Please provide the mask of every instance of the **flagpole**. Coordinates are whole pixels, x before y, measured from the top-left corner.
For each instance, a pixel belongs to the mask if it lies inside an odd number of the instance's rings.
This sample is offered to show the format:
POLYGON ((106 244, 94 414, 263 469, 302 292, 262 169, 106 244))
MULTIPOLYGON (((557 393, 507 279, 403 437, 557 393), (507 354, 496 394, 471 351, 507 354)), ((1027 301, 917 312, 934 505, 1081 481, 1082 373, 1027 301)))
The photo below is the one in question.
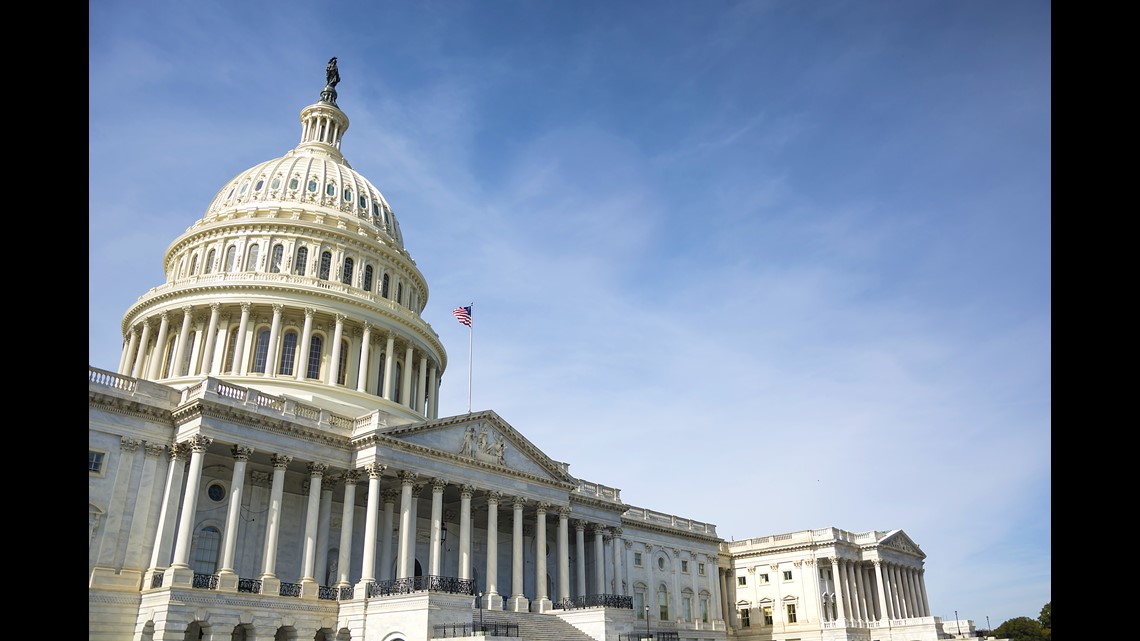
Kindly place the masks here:
MULTIPOLYGON (((473 364, 472 360, 473 356, 473 323, 468 325, 469 329, 469 370, 468 393, 468 414, 471 414, 471 400, 472 378, 472 374, 473 364)), ((471 314, 473 317, 473 300, 470 304, 471 314)))

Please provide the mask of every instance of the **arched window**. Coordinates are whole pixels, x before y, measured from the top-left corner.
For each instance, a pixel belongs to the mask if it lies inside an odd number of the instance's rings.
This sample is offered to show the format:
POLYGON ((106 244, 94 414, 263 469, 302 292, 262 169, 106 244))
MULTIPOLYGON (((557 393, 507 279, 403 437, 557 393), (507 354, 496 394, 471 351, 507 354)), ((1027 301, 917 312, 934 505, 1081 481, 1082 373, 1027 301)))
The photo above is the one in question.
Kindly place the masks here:
POLYGON ((692 593, 689 589, 682 590, 682 596, 681 603, 683 620, 688 623, 692 623, 692 593))
POLYGON ((196 331, 192 331, 188 333, 187 342, 183 352, 183 357, 180 370, 178 374, 179 376, 187 374, 189 371, 190 362, 193 354, 196 341, 198 335, 196 331))
POLYGON ((398 402, 401 397, 402 375, 402 363, 397 360, 394 364, 394 373, 392 397, 393 401, 398 402))
POLYGON ((225 263, 224 272, 230 272, 234 270, 236 255, 236 246, 232 245, 226 250, 225 263))
POLYGON ((658 589, 658 597, 659 619, 663 621, 669 621, 669 614, 668 593, 665 585, 661 584, 658 589))
POLYGON ((310 340, 310 347, 308 357, 308 363, 306 377, 310 379, 320 379, 320 368, 322 348, 322 338, 318 335, 314 335, 310 340))
POLYGON ((376 395, 382 397, 384 388, 384 377, 386 361, 386 354, 382 353, 381 352, 379 360, 379 367, 377 377, 378 380, 377 385, 376 395))
POLYGON ((373 267, 370 265, 366 265, 364 272, 363 289, 366 291, 371 291, 372 287, 373 273, 373 267))
POLYGON ((397 284, 396 293, 396 301, 398 304, 402 304, 403 298, 403 286, 402 282, 397 284))
POLYGON ((349 342, 346 340, 342 340, 341 351, 340 349, 337 383, 343 385, 346 383, 346 376, 349 347, 349 342))
POLYGON ((279 374, 289 376, 293 375, 294 371, 294 364, 297 346, 297 332, 293 331, 289 331, 284 335, 283 342, 281 360, 279 368, 279 374))
POLYGON ((354 260, 350 257, 345 257, 344 262, 341 279, 342 284, 351 285, 352 281, 354 266, 354 260))
POLYGON ((384 274, 381 281, 381 296, 386 299, 388 298, 389 294, 389 274, 384 274))
POLYGON ((326 251, 321 254, 318 277, 322 280, 328 280, 331 266, 331 252, 326 251))
POLYGON ((196 254, 191 257, 190 272, 191 276, 195 275, 197 271, 198 261, 198 255, 196 254))
POLYGON ((214 265, 215 253, 215 249, 210 249, 207 254, 206 260, 204 266, 204 274, 208 274, 212 273, 214 265))
POLYGON ((236 373, 234 369, 235 365, 236 357, 237 340, 239 328, 235 327, 228 333, 228 341, 225 352, 225 357, 223 365, 223 372, 228 373, 236 373))
POLYGON ((301 247, 297 249, 293 272, 297 275, 302 276, 306 275, 307 251, 307 247, 301 247))
POLYGON ((251 272, 256 270, 259 251, 259 244, 253 244, 249 249, 245 267, 245 271, 251 272))
POLYGON ((336 184, 332 182, 329 182, 326 187, 326 195, 332 197, 330 196, 335 196, 337 189, 336 184))
POLYGON ((175 348, 177 343, 177 337, 171 337, 168 342, 163 369, 163 377, 173 377, 175 348))
POLYGON ((213 575, 216 571, 221 538, 220 531, 215 527, 206 525, 198 534, 193 553, 192 566, 194 573, 213 575))
POLYGON ((283 244, 278 244, 273 247, 270 260, 269 271, 272 273, 280 273, 283 257, 283 244))
POLYGON ((267 329, 263 329, 257 333, 257 336, 252 371, 256 373, 265 373, 269 346, 269 341, 270 331, 267 329))
POLYGON ((702 623, 709 623, 709 602, 710 596, 708 592, 702 591, 700 595, 700 619, 702 623))
POLYGON ((635 583, 633 590, 633 604, 635 615, 638 620, 645 620, 647 611, 646 606, 646 595, 647 589, 645 585, 640 583, 635 583))

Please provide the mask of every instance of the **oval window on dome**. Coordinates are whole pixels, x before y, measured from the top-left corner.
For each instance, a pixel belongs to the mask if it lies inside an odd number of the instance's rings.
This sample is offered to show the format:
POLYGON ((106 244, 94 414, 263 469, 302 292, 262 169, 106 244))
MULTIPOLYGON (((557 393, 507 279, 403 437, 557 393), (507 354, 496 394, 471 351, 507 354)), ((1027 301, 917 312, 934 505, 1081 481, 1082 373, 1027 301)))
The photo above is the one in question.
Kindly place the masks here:
POLYGON ((249 181, 244 181, 240 189, 239 195, 244 195, 247 193, 250 184, 249 181))
POLYGON ((351 202, 353 194, 351 188, 345 188, 343 192, 343 197, 346 202, 351 202))
POLYGON ((359 207, 367 212, 368 206, 367 198, 361 194, 358 201, 359 207))
POLYGON ((255 183, 254 190, 256 192, 260 192, 262 189, 264 185, 264 180, 260 179, 255 183))
POLYGON ((308 191, 315 193, 318 188, 318 182, 314 179, 308 182, 308 191))
POLYGON ((232 188, 226 197, 227 200, 233 197, 236 187, 234 188, 232 188))
POLYGON ((289 185, 289 189, 291 190, 295 190, 299 187, 299 182, 297 178, 295 177, 290 180, 289 185))
POLYGON ((333 182, 328 182, 326 189, 326 194, 329 196, 335 196, 336 186, 333 182))
POLYGON ((281 183, 281 181, 279 177, 275 177, 271 183, 270 185, 271 189, 275 190, 279 188, 281 183))

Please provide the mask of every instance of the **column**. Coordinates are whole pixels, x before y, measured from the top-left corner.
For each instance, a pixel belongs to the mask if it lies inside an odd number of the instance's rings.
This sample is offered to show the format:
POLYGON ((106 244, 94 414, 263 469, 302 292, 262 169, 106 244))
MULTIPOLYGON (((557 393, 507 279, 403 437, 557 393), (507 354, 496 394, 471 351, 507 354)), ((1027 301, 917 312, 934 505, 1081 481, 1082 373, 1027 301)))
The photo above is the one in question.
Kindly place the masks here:
POLYGON ((213 369, 214 357, 214 352, 220 309, 220 303, 210 303, 210 314, 207 327, 206 339, 203 346, 202 359, 199 365, 199 375, 213 375, 217 372, 213 369))
POLYGON ((575 521, 575 543, 577 552, 576 565, 576 586, 578 596, 584 597, 586 593, 585 558, 586 554, 584 538, 584 533, 587 526, 587 521, 580 519, 575 521))
MULTIPOLYGON (((336 586, 340 588, 348 587, 352 584, 348 581, 351 558, 351 551, 352 529, 355 501, 355 490, 360 474, 358 470, 348 470, 342 476, 344 488, 339 551, 336 570, 338 571, 336 586)), ((372 574, 365 567, 362 571, 362 575, 372 574)), ((374 507, 370 502, 366 509, 370 510, 374 507)), ((367 549, 367 542, 365 541, 365 549, 367 549)))
POLYGON ((887 593, 888 617, 892 619, 901 618, 899 612, 897 600, 897 588, 895 583, 894 564, 888 561, 883 561, 883 567, 885 575, 885 582, 884 587, 887 593))
POLYGON ((904 573, 905 590, 904 594, 907 599, 907 607, 908 617, 913 618, 917 616, 916 599, 913 582, 913 569, 906 566, 904 573))
POLYGON ((498 503, 502 496, 502 492, 490 491, 487 495, 488 510, 487 523, 486 581, 486 591, 480 606, 486 609, 501 609, 502 598, 497 591, 497 563, 498 540, 497 511, 498 503))
POLYGON ((366 514, 361 578, 356 587, 354 594, 354 599, 367 584, 376 581, 375 555, 376 539, 376 524, 377 502, 379 498, 380 479, 387 466, 373 462, 364 466, 369 478, 368 491, 366 505, 366 514))
POLYGON ((380 545, 381 557, 380 570, 377 576, 381 580, 393 580, 397 573, 394 567, 392 558, 393 532, 395 524, 394 509, 400 493, 392 488, 381 491, 384 511, 382 525, 380 533, 380 545))
POLYGON ((191 452, 191 457, 183 500, 174 553, 170 574, 171 581, 169 585, 190 586, 193 581, 193 571, 188 563, 193 532, 193 528, 204 457, 212 439, 197 434, 188 441, 191 452))
POLYGON ((718 589, 719 585, 719 569, 718 565, 719 557, 715 555, 707 557, 710 565, 708 572, 708 585, 710 597, 710 622, 723 619, 721 612, 720 595, 724 588, 718 589))
POLYGON ((835 596, 837 603, 837 614, 839 619, 847 620, 849 616, 846 611, 846 600, 843 593, 844 590, 843 571, 840 558, 834 556, 829 559, 832 565, 833 575, 835 586, 835 596))
POLYGON ((142 334, 138 346, 131 374, 132 378, 144 378, 144 369, 145 357, 149 340, 151 324, 150 319, 145 319, 140 323, 142 326, 142 334))
POLYGON ((185 444, 176 444, 168 449, 169 462, 165 487, 156 535, 149 567, 151 571, 165 569, 170 560, 181 489, 187 465, 186 464, 190 453, 185 444))
POLYGON ((232 373, 244 376, 248 373, 248 360, 246 355, 245 344, 252 304, 248 302, 243 302, 239 304, 240 306, 240 314, 239 325, 234 347, 232 366, 232 373))
POLYGON ((146 534, 152 513, 156 512, 162 498, 160 494, 161 486, 156 482, 157 470, 160 458, 165 452, 165 446, 155 443, 142 443, 145 455, 126 551, 123 567, 120 573, 123 577, 131 576, 136 589, 140 586, 143 574, 147 568, 150 541, 146 534))
POLYGON ((534 611, 541 613, 551 609, 551 604, 548 593, 547 568, 547 545, 546 522, 546 511, 550 507, 550 503, 539 502, 536 507, 536 569, 534 611))
POLYGON ((169 326, 169 314, 166 310, 160 313, 160 324, 158 334, 156 338, 155 347, 152 353, 148 370, 147 378, 153 380, 161 379, 161 365, 166 352, 166 343, 169 326))
POLYGON ((394 365, 394 333, 388 333, 386 338, 385 359, 385 366, 383 380, 383 392, 382 397, 387 400, 392 400, 393 381, 392 377, 394 365))
POLYGON ((867 602, 862 570, 860 562, 854 562, 852 565, 854 575, 857 594, 858 616, 861 621, 866 621, 870 619, 867 610, 867 602))
POLYGON ((316 310, 312 308, 305 308, 304 313, 305 317, 298 354, 298 360, 300 364, 296 369, 296 379, 300 381, 307 379, 309 356, 313 327, 314 318, 316 310))
POLYGON ((239 528, 241 523, 240 512, 244 491, 245 472, 248 461, 254 450, 251 446, 235 445, 230 449, 234 460, 234 469, 232 474, 228 508, 222 552, 221 567, 219 571, 219 591, 236 592, 239 578, 233 567, 239 528))
POLYGON ((919 597, 920 597, 921 616, 931 616, 928 601, 924 577, 925 569, 924 568, 917 570, 916 574, 917 580, 919 597))
POLYGON ((406 352, 403 364, 401 391, 401 397, 399 400, 400 404, 411 408, 411 401, 413 360, 413 348, 410 342, 406 348, 406 352))
POLYGON ((136 453, 142 442, 122 436, 120 440, 120 450, 119 461, 114 467, 113 489, 110 502, 107 508, 107 520, 95 558, 93 575, 98 574, 101 579, 113 579, 118 572, 118 565, 116 559, 120 541, 126 538, 126 533, 121 530, 123 516, 126 512, 126 507, 136 453))
POLYGON ((340 356, 342 348, 342 339, 345 320, 346 316, 342 314, 337 314, 335 318, 335 325, 330 361, 328 385, 338 385, 340 369, 340 356))
POLYGON ((128 337, 126 345, 120 356, 120 362, 116 372, 123 375, 130 376, 133 369, 133 365, 136 352, 135 351, 138 345, 139 331, 137 327, 133 327, 128 330, 128 337), (130 369, 127 368, 129 363, 130 369))
POLYGON ((427 416, 426 401, 427 365, 427 360, 425 355, 420 357, 417 378, 417 393, 415 410, 427 416))
POLYGON ((401 483, 401 497, 398 552, 397 561, 397 580, 412 576, 410 559, 414 553, 411 546, 414 545, 414 523, 412 523, 412 489, 418 474, 414 472, 402 471, 399 476, 401 483))
POLYGON ((627 595, 624 567, 624 542, 622 539, 623 530, 620 526, 612 528, 613 544, 613 556, 614 594, 623 596, 627 595))
POLYGON ((720 597, 717 604, 723 613, 723 619, 730 621, 734 621, 733 612, 729 607, 728 601, 728 583, 727 576, 728 572, 727 568, 722 572, 718 567, 718 578, 720 585, 720 589, 719 593, 720 597))
POLYGON ((287 466, 292 460, 292 456, 275 454, 271 458, 273 473, 267 517, 266 534, 262 578, 262 593, 275 595, 279 592, 280 581, 276 574, 277 546, 281 524, 284 479, 287 466))
POLYGON ((192 307, 188 305, 182 306, 183 316, 181 325, 177 341, 171 369, 171 376, 174 377, 185 375, 183 365, 192 317, 192 307))
POLYGON ((333 495, 337 479, 334 475, 322 483, 321 490, 320 505, 316 546, 316 566, 314 576, 322 586, 334 586, 337 580, 334 572, 331 576, 328 570, 328 553, 329 547, 328 543, 333 495))
POLYGON ((559 564, 559 601, 565 601, 570 598, 568 543, 568 526, 569 516, 571 511, 569 507, 559 507, 559 514, 558 544, 559 564))
POLYGON ((462 484, 460 488, 461 501, 460 514, 460 529, 458 578, 464 580, 471 578, 470 566, 471 560, 471 499, 474 489, 472 485, 462 484))
POLYGON ((302 588, 302 598, 312 597, 317 598, 319 583, 315 577, 315 561, 317 549, 316 543, 320 503, 320 493, 323 475, 328 466, 322 463, 310 462, 307 467, 310 476, 309 493, 306 512, 301 580, 302 588))
POLYGON ((432 496, 430 530, 429 575, 434 576, 440 576, 441 535, 443 494, 447 484, 446 480, 435 478, 432 482, 432 496))
POLYGON ((523 547, 523 511, 527 499, 520 496, 514 496, 512 500, 513 513, 512 562, 512 593, 510 599, 510 611, 525 612, 529 610, 529 602, 524 594, 524 577, 523 572, 524 568, 523 547))
POLYGON ((862 618, 859 609, 859 598, 855 578, 854 568, 855 562, 852 560, 846 560, 844 564, 845 572, 845 581, 846 591, 845 595, 848 599, 850 614, 850 618, 857 620, 862 618))
POLYGON ((275 303, 272 307, 272 316, 267 354, 265 375, 269 377, 277 376, 278 370, 279 340, 281 329, 281 319, 283 311, 283 305, 275 303))
POLYGON ((606 593, 605 584, 605 576, 604 543, 603 539, 606 529, 600 525, 595 525, 593 529, 594 537, 595 581, 595 594, 601 595, 606 593))
POLYGON ((358 368, 357 385, 357 392, 366 393, 366 385, 369 378, 369 372, 370 366, 369 362, 370 356, 371 330, 372 326, 370 322, 364 322, 362 341, 360 356, 360 363, 358 368))
POLYGON ((433 361, 429 367, 428 378, 429 389, 428 396, 427 417, 433 419, 438 417, 437 413, 438 379, 436 372, 436 366, 433 361))

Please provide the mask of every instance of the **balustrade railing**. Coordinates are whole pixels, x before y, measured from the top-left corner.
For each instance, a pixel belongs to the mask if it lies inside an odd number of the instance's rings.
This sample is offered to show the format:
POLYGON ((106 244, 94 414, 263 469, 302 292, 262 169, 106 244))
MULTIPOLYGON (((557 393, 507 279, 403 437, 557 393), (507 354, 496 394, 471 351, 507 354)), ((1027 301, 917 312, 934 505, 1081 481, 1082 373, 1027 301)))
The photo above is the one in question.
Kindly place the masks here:
POLYGON ((385 596, 397 594, 405 594, 422 591, 447 592, 445 593, 474 595, 475 584, 473 579, 463 579, 432 575, 420 576, 370 583, 367 592, 368 597, 385 596))
POLYGON ((619 635, 619 641, 679 641, 679 633, 668 631, 642 631, 619 635))
POLYGON ((552 609, 561 609, 565 610, 578 609, 592 607, 602 607, 632 609, 633 605, 631 596, 627 596, 610 594, 592 594, 563 599, 554 603, 552 609))
POLYGON ((468 637, 473 636, 478 632, 485 632, 484 636, 499 637, 519 637, 518 624, 492 623, 485 624, 443 624, 433 625, 432 639, 455 637, 468 637))
POLYGON ((203 574, 195 573, 192 582, 192 587, 198 589, 217 589, 218 585, 218 575, 214 574, 203 574))
POLYGON ((259 579, 239 578, 237 588, 238 593, 252 593, 257 594, 261 593, 262 585, 262 581, 259 579))
POLYGON ((302 587, 300 583, 290 583, 282 582, 280 586, 279 596, 300 597, 302 592, 302 587))

